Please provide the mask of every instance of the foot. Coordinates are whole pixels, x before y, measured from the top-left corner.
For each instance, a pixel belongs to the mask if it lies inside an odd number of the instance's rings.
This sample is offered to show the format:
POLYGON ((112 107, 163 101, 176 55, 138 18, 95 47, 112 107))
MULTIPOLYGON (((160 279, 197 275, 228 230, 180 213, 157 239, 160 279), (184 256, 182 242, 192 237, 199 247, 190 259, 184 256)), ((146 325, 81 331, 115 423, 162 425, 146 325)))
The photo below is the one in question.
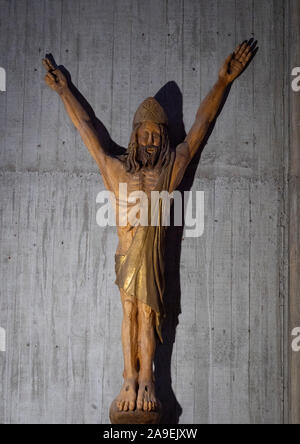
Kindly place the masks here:
POLYGON ((135 410, 136 405, 137 391, 137 384, 135 380, 127 379, 125 379, 121 390, 117 398, 116 403, 119 410, 120 411, 126 411, 130 410, 131 411, 135 410))
POLYGON ((157 400, 156 400, 154 384, 153 382, 141 382, 140 384, 139 382, 139 387, 137 399, 137 407, 139 410, 150 411, 155 411, 157 408, 157 400))

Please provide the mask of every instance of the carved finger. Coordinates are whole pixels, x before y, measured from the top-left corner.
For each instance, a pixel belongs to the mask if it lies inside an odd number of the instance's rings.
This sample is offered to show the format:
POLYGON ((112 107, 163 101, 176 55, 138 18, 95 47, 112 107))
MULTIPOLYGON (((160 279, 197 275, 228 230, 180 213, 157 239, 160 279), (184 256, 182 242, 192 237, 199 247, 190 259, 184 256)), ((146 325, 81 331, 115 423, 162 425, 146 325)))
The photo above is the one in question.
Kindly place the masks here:
POLYGON ((53 72, 53 73, 57 78, 59 80, 64 80, 65 78, 64 74, 58 69, 55 69, 53 72))
POLYGON ((56 68, 53 64, 51 60, 48 56, 49 55, 46 55, 45 60, 46 60, 49 67, 49 70, 54 71, 56 68))
POLYGON ((243 58, 245 58, 251 49, 251 47, 247 46, 244 51, 242 55, 240 56, 243 58))
POLYGON ((119 410, 122 411, 123 410, 124 402, 125 401, 121 401, 119 405, 119 410))
POLYGON ((237 60, 241 55, 246 47, 247 43, 245 40, 241 45, 239 50, 236 55, 237 60))
POLYGON ((148 411, 151 411, 152 409, 152 404, 150 400, 148 403, 148 411))
POLYGON ((48 60, 44 58, 43 60, 42 58, 42 63, 44 67, 48 72, 49 70, 48 60))
POLYGON ((253 54, 255 53, 257 46, 257 40, 256 40, 253 42, 252 43, 250 47, 250 51, 249 52, 253 54))
POLYGON ((243 64, 246 58, 248 53, 247 54, 243 53, 240 58, 239 61, 243 64))
POLYGON ((49 59, 48 58, 44 58, 43 60, 43 64, 46 70, 48 71, 52 71, 53 69, 52 65, 49 59))
POLYGON ((246 53, 248 54, 243 55, 243 59, 242 59, 244 64, 246 64, 252 56, 253 53, 251 49, 246 53))
POLYGON ((51 62, 48 58, 44 58, 42 61, 43 65, 48 72, 53 72, 55 69, 51 62))
POLYGON ((144 411, 147 411, 148 407, 148 405, 147 401, 144 401, 143 408, 144 411))
POLYGON ((254 39, 253 37, 252 37, 248 40, 247 44, 250 48, 253 43, 254 39))
POLYGON ((241 63, 242 62, 246 56, 247 55, 246 50, 246 48, 241 55, 240 53, 240 55, 238 59, 241 63))
POLYGON ((250 39, 249 42, 248 42, 243 54, 247 55, 252 49, 253 39, 250 39))
POLYGON ((236 55, 240 49, 242 45, 242 43, 238 45, 235 50, 234 53, 236 55))
POLYGON ((249 52, 245 60, 247 63, 249 61, 252 55, 252 51, 250 52, 249 52))
POLYGON ((53 74, 49 72, 45 75, 45 78, 49 80, 51 82, 55 82, 55 78, 53 74))
POLYGON ((128 411, 128 409, 129 405, 127 404, 129 404, 127 400, 124 405, 124 411, 128 411))
POLYGON ((237 60, 242 61, 243 61, 243 60, 246 56, 246 54, 247 56, 246 49, 239 55, 240 56, 236 58, 237 60))
POLYGON ((247 45, 243 53, 243 55, 247 55, 249 52, 250 51, 251 51, 254 39, 252 37, 247 43, 247 45))

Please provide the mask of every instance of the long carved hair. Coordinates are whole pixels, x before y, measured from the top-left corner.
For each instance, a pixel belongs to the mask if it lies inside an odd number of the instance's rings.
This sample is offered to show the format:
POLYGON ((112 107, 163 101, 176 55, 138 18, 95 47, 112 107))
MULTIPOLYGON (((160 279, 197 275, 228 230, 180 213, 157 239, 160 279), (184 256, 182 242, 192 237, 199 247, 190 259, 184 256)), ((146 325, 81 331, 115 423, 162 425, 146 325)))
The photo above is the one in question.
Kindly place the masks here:
MULTIPOLYGON (((143 167, 142 163, 139 158, 138 153, 139 146, 138 141, 137 133, 139 128, 142 124, 138 124, 132 132, 130 142, 128 146, 127 152, 124 156, 124 159, 126 171, 133 173, 138 171, 143 167)), ((160 151, 156 164, 157 168, 162 168, 168 164, 170 160, 170 144, 169 140, 167 127, 163 124, 159 124, 161 138, 161 142, 160 151)))

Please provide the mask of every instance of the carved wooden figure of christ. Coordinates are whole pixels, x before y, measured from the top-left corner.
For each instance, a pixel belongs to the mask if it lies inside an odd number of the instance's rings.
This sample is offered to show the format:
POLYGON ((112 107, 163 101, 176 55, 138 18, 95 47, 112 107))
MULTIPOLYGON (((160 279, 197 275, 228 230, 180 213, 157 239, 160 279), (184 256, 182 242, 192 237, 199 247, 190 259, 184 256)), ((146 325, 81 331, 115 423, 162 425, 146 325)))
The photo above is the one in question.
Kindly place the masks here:
MULTIPOLYGON (((47 85, 58 93, 72 122, 78 130, 84 142, 99 168, 105 185, 108 190, 115 193, 117 206, 121 206, 126 197, 118 195, 120 182, 127 184, 128 194, 133 191, 142 191, 149 195, 154 190, 171 192, 178 187, 191 160, 196 153, 205 137, 221 106, 229 86, 243 71, 254 55, 256 43, 252 39, 241 43, 225 60, 219 72, 217 81, 199 107, 194 123, 184 140, 174 150, 170 149, 168 133, 168 120, 164 110, 153 97, 149 97, 138 107, 133 120, 133 128, 126 154, 115 155, 106 151, 102 145, 92 119, 70 88, 67 78, 48 56, 42 61, 47 71, 45 78, 47 85)), ((124 382, 115 404, 119 412, 131 412, 138 411, 148 414, 157 411, 159 406, 155 391, 153 372, 154 355, 157 340, 162 340, 161 330, 162 320, 165 315, 163 302, 164 286, 164 249, 165 229, 161 226, 123 226, 117 222, 117 230, 119 241, 115 257, 116 265, 116 282, 119 287, 123 309, 122 334, 122 341, 124 360, 124 382)), ((127 202, 127 211, 130 211, 131 204, 127 202)))

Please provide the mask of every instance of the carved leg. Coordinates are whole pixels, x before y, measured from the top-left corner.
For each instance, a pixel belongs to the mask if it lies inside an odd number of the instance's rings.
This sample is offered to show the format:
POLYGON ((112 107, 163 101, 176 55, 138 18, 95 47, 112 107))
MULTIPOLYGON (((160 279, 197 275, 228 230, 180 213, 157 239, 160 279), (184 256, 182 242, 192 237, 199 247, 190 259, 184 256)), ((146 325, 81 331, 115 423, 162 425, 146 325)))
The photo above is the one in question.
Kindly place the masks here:
POLYGON ((138 377, 137 368, 137 305, 133 298, 129 298, 122 290, 120 290, 123 309, 122 336, 122 341, 124 360, 124 373, 123 371, 124 383, 116 402, 120 411, 134 410, 136 406, 137 388, 137 375, 138 377))
POLYGON ((150 307, 142 303, 138 303, 138 355, 140 364, 140 368, 138 380, 139 386, 137 401, 137 409, 147 411, 156 410, 157 406, 154 383, 153 370, 153 364, 156 345, 155 328, 155 314, 150 307))

